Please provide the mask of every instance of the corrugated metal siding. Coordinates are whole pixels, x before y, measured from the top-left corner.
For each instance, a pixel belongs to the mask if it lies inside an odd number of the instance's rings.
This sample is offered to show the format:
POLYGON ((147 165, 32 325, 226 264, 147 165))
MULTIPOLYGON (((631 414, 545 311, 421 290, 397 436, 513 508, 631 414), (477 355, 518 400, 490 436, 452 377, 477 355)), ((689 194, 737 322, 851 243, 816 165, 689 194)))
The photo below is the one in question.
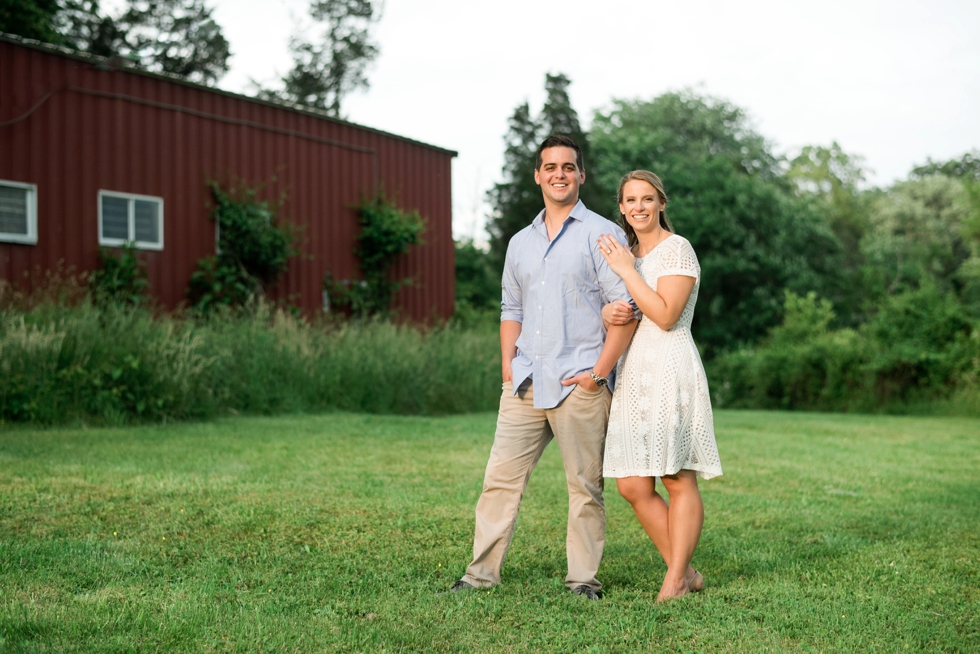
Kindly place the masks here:
POLYGON ((153 292, 169 308, 180 304, 198 259, 214 253, 214 225, 208 218, 209 194, 206 181, 265 183, 264 198, 286 197, 280 216, 302 227, 302 256, 294 258, 273 295, 313 313, 321 309, 321 281, 328 268, 339 278, 357 276, 357 261, 352 252, 358 223, 352 206, 380 186, 405 210, 417 210, 428 221, 424 244, 398 262, 396 273, 415 277, 417 285, 400 291, 396 304, 404 314, 417 321, 452 315, 454 299, 454 251, 451 233, 451 159, 454 153, 360 126, 156 76, 107 68, 95 62, 0 39, 0 124, 21 116, 50 92, 50 96, 25 119, 0 128, 0 179, 38 184, 38 242, 35 246, 0 243, 0 278, 10 280, 63 266, 87 271, 97 266, 99 189, 162 197, 164 201, 164 250, 143 252, 153 292))

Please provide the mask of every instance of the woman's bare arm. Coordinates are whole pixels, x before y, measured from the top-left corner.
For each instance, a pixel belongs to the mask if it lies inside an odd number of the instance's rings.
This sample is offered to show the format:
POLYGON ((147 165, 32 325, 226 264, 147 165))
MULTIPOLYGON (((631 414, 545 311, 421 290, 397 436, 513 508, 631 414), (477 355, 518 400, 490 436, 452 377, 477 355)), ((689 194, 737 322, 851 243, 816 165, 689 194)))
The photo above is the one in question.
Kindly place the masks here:
POLYGON ((695 277, 684 275, 672 275, 660 277, 657 281, 657 291, 653 290, 634 267, 635 257, 629 250, 621 245, 613 238, 603 235, 600 239, 600 251, 611 267, 624 281, 631 296, 641 312, 663 330, 668 330, 676 324, 687 303, 696 281, 695 277))

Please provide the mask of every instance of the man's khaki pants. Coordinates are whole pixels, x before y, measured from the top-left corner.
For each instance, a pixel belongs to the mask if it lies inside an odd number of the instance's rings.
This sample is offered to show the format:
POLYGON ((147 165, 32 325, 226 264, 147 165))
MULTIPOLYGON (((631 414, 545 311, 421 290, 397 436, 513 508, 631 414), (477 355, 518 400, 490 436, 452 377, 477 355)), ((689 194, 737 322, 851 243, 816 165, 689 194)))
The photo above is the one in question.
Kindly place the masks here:
POLYGON ((578 386, 558 407, 551 409, 533 408, 533 386, 522 397, 513 395, 512 384, 508 381, 503 388, 495 436, 485 475, 483 490, 477 505, 473 558, 462 580, 480 589, 501 583, 500 570, 512 539, 520 502, 532 471, 553 436, 560 448, 566 474, 569 502, 566 548, 568 565, 566 584, 571 589, 583 584, 599 590, 601 585, 596 576, 603 552, 605 533, 602 462, 611 395, 605 388, 592 393, 578 386))

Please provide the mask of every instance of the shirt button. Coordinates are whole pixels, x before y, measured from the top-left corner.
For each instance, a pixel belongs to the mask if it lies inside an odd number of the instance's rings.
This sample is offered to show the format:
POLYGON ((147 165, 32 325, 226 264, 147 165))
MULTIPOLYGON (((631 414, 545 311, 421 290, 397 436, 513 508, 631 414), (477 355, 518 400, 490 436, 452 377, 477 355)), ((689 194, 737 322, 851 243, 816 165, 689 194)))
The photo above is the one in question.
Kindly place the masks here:
POLYGON ((542 309, 542 307, 540 304, 538 308, 541 309, 542 309))
POLYGON ((543 281, 541 283, 542 285, 546 285, 544 284, 547 282, 543 281))
POLYGON ((538 330, 537 329, 536 334, 540 334, 540 330, 538 330))

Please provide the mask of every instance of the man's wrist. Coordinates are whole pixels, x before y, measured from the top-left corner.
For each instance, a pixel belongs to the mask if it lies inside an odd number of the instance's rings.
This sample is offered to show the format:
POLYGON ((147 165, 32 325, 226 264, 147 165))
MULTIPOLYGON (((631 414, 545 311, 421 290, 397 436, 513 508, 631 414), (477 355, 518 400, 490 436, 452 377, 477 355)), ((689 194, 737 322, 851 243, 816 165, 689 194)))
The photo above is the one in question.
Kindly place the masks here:
POLYGON ((589 372, 593 382, 599 387, 602 388, 608 386, 608 376, 599 374, 594 369, 589 372))
POLYGON ((600 377, 608 378, 612 370, 611 368, 607 369, 601 364, 597 363, 590 372, 595 374, 600 377))

